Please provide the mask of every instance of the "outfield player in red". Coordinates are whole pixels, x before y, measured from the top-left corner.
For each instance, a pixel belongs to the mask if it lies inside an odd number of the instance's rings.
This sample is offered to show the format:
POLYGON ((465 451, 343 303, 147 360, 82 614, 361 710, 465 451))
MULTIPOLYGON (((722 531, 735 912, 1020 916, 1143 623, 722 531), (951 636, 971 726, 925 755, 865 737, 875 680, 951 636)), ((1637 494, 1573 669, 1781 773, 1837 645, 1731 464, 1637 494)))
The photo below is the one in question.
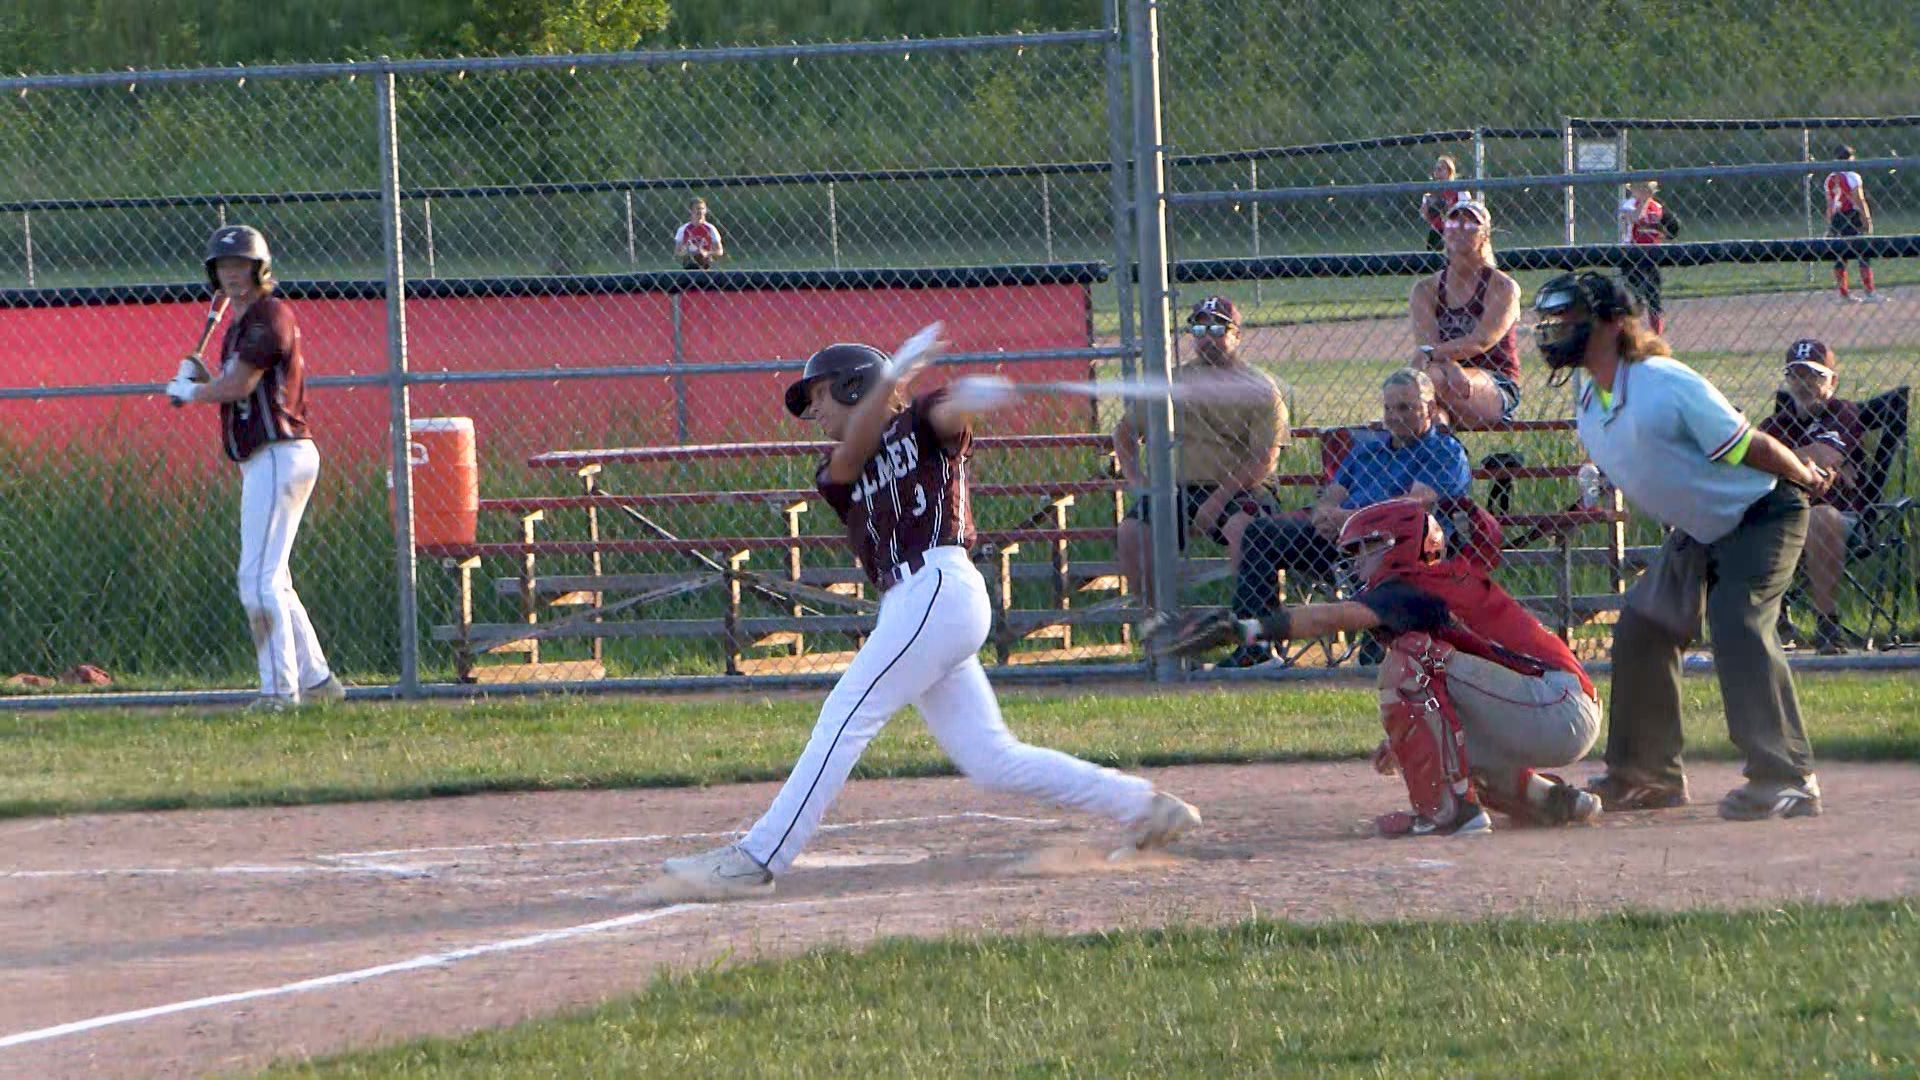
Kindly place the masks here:
MULTIPOLYGON (((1850 170, 1830 172, 1823 182, 1830 225, 1826 235, 1831 238, 1844 238, 1870 235, 1873 230, 1871 212, 1860 173, 1850 170)), ((1845 256, 1836 258, 1833 270, 1841 301, 1878 302, 1882 298, 1875 292, 1870 261, 1866 256, 1857 256, 1864 297, 1853 297, 1849 290, 1845 256)), ((1835 147, 1834 158, 1851 162, 1856 157, 1853 148, 1843 144, 1835 147)))
POLYGON ((1417 346, 1412 366, 1432 378, 1442 407, 1453 426, 1480 426, 1510 417, 1520 401, 1520 371, 1514 329, 1519 313, 1519 287, 1512 277, 1496 268, 1492 251, 1490 214, 1483 202, 1464 198, 1445 211, 1444 224, 1446 263, 1441 272, 1418 279, 1410 295, 1409 310, 1417 346))
POLYGON ((1053 801, 1129 825, 1137 847, 1162 846, 1200 823, 1193 807, 1137 778, 1018 741, 1006 728, 978 654, 993 621, 986 586, 966 550, 974 537, 967 476, 974 414, 1005 404, 1012 390, 959 392, 943 388, 906 399, 906 384, 934 350, 930 339, 924 351, 912 340, 894 358, 865 344, 835 344, 816 352, 784 397, 791 414, 816 420, 835 445, 816 472, 816 487, 846 525, 849 546, 882 596, 877 623, 825 702, 807 745, 771 806, 739 840, 704 853, 665 860, 664 876, 675 899, 724 899, 767 894, 807 845, 867 744, 896 711, 915 705, 934 738, 965 775, 990 790, 1053 801))
MULTIPOLYGON (((1663 242, 1669 231, 1666 209, 1657 198, 1658 182, 1650 180, 1630 186, 1617 211, 1620 233, 1620 243, 1635 246, 1651 246, 1663 242)), ((1623 273, 1624 284, 1641 302, 1654 334, 1664 333, 1664 312, 1662 296, 1662 276, 1658 265, 1650 259, 1628 261, 1623 273)))
MULTIPOLYGON (((1466 192, 1455 189, 1443 189, 1422 194, 1420 205, 1420 212, 1428 227, 1426 246, 1428 250, 1438 251, 1444 247, 1444 218, 1446 209, 1454 204, 1466 192)), ((1430 173, 1431 180, 1440 181, 1451 181, 1457 176, 1457 161, 1450 155, 1439 155, 1430 173)))
POLYGON ((1375 823, 1383 835, 1469 835, 1492 829, 1483 805, 1531 823, 1556 825, 1596 820, 1602 809, 1597 798, 1540 769, 1573 764, 1593 746, 1602 714, 1596 691, 1572 652, 1487 575, 1500 550, 1500 531, 1490 516, 1478 510, 1460 553, 1447 558, 1441 527, 1420 500, 1401 498, 1375 504, 1354 514, 1342 529, 1337 546, 1365 587, 1350 601, 1287 606, 1262 619, 1238 619, 1219 611, 1186 615, 1178 625, 1150 629, 1148 636, 1182 652, 1371 630, 1389 646, 1378 676, 1380 715, 1387 735, 1374 754, 1375 769, 1404 776, 1412 809, 1382 815, 1375 823))
POLYGON ((708 209, 704 199, 696 198, 690 203, 690 220, 678 227, 675 234, 675 255, 685 269, 709 269, 718 258, 724 257, 725 251, 719 227, 708 219, 708 209))
POLYGON ((307 614, 294 590, 288 563, 299 525, 317 478, 320 459, 308 429, 305 368, 297 322, 290 304, 274 295, 270 253, 264 236, 252 227, 233 226, 216 229, 206 246, 205 269, 210 284, 229 298, 231 318, 220 345, 218 374, 209 382, 195 381, 197 361, 186 360, 166 391, 175 406, 198 402, 218 404, 224 453, 239 465, 241 476, 241 549, 236 581, 256 650, 260 680, 260 706, 277 709, 305 702, 343 700, 345 690, 331 672, 307 614))

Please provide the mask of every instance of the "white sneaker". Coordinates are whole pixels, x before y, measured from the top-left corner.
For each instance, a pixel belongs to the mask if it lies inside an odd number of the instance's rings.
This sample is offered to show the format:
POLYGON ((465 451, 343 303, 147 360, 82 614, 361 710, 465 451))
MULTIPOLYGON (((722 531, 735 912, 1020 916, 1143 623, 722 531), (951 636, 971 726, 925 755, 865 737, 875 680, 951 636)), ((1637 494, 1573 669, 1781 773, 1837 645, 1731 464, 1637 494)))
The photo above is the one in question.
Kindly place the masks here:
POLYGON ((1882 303, 1886 302, 1886 298, 1874 291, 1869 290, 1864 295, 1865 302, 1874 303, 1882 303))
POLYGON ((336 676, 330 674, 326 679, 302 690, 301 699, 303 703, 312 704, 342 702, 346 700, 345 688, 336 676))
POLYGON ((664 860, 661 871, 676 887, 676 898, 687 900, 728 900, 770 895, 775 888, 772 874, 743 850, 736 842, 703 853, 664 860))
POLYGON ((272 695, 258 695, 242 709, 247 713, 284 713, 293 710, 297 703, 291 699, 272 695))
POLYGON ((1863 304, 1869 302, 1866 297, 1858 295, 1849 295, 1843 300, 1855 304, 1863 304))
POLYGON ((1134 822, 1133 846, 1141 850, 1162 848, 1200 825, 1202 818, 1196 808, 1175 796, 1164 792, 1155 792, 1146 812, 1134 822))

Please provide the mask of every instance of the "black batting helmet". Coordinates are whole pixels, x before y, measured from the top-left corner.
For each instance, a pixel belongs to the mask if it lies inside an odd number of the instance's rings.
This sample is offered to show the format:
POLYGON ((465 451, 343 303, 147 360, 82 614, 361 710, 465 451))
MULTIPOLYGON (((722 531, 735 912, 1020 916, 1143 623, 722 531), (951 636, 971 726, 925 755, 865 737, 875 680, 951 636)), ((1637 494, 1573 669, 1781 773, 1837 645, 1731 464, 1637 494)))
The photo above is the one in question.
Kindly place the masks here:
POLYGON ((253 260, 255 264, 255 280, 258 285, 265 286, 271 283, 271 255, 266 241, 261 231, 249 226, 223 226, 212 233, 206 245, 205 267, 208 280, 216 291, 220 288, 215 262, 221 257, 238 257, 253 260))
POLYGON ((889 360, 886 353, 869 345, 853 343, 837 343, 822 348, 809 358, 800 378, 788 386, 785 393, 785 405, 792 416, 803 417, 810 405, 814 384, 825 379, 832 379, 831 392, 833 399, 848 407, 857 404, 877 380, 880 373, 889 360))

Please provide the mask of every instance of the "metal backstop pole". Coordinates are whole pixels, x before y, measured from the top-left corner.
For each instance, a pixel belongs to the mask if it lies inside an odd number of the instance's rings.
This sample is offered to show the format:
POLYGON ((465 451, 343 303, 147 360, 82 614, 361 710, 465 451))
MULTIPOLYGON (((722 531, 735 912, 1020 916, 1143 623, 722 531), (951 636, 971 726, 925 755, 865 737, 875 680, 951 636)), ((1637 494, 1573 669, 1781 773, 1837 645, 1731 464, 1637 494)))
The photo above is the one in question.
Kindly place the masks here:
POLYGON ((405 279, 393 72, 387 69, 375 79, 381 180, 381 217, 386 256, 385 281, 391 454, 390 458, 394 487, 394 545, 400 661, 399 691, 404 698, 419 697, 417 584, 410 471, 410 412, 404 291, 405 279))
MULTIPOLYGON (((1171 385, 1173 355, 1169 331, 1170 290, 1165 192, 1165 149, 1163 144, 1157 0, 1129 0, 1130 59, 1134 110, 1135 207, 1142 374, 1147 380, 1171 385)), ((1151 515, 1151 603, 1156 610, 1173 611, 1179 604, 1178 530, 1184 525, 1174 464, 1174 420, 1170 395, 1148 402, 1141 415, 1145 428, 1150 496, 1161 512, 1151 515)), ((1177 663, 1170 657, 1155 663, 1155 676, 1164 680, 1177 674, 1177 663)))

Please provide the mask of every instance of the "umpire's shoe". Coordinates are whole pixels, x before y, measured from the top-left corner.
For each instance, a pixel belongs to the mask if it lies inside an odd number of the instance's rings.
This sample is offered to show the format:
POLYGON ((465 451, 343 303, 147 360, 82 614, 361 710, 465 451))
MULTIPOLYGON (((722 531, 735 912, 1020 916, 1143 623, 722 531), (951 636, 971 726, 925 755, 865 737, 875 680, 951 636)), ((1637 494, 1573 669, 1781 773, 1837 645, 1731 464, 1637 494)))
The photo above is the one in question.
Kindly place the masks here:
POLYGON ((729 844, 703 853, 665 860, 662 866, 663 874, 675 887, 675 900, 729 900, 771 895, 775 889, 773 875, 736 844, 729 844))
POLYGON ((330 674, 327 678, 301 691, 301 700, 303 704, 328 704, 346 701, 346 692, 343 685, 336 676, 330 674))
POLYGON ((1690 802, 1684 777, 1676 783, 1642 782, 1617 773, 1610 772, 1591 779, 1585 790, 1599 798, 1605 811, 1610 812, 1672 809, 1686 806, 1690 802))
POLYGON ((1810 773, 1801 783, 1751 780, 1724 796, 1718 806, 1719 815, 1724 819, 1738 821, 1755 821, 1776 818, 1816 817, 1822 813, 1822 800, 1817 778, 1810 773))

